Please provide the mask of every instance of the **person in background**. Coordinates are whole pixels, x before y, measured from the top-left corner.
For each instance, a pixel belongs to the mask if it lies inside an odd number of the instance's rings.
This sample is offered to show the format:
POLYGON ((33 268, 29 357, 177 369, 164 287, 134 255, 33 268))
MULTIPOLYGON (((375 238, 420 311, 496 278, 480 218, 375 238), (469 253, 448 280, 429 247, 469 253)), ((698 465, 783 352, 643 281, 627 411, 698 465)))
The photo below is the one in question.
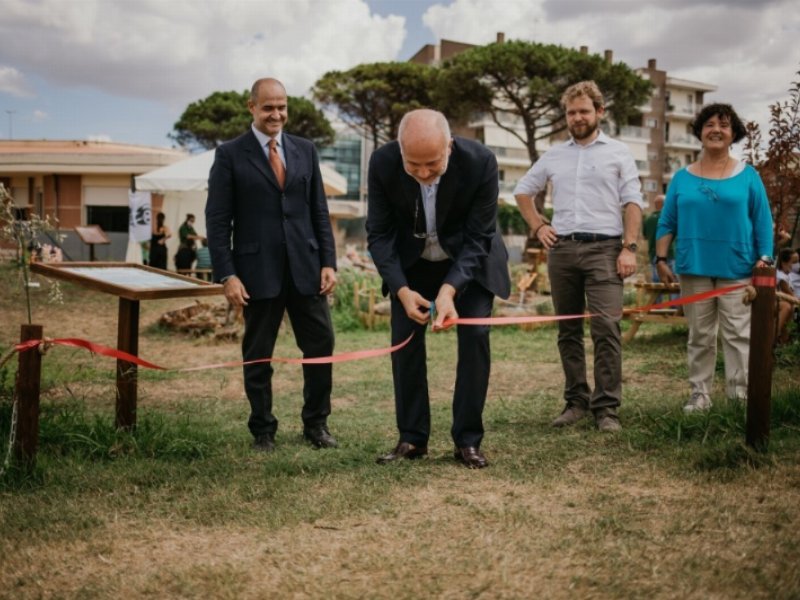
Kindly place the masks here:
POLYGON ((171 237, 171 232, 165 224, 165 214, 159 211, 156 216, 156 222, 150 242, 150 254, 149 265, 153 267, 165 270, 167 269, 167 253, 166 240, 171 237))
POLYGON ((583 319, 559 320, 558 348, 565 376, 563 412, 550 424, 554 427, 570 426, 591 414, 599 431, 614 432, 621 430, 617 409, 622 399, 622 353, 620 327, 623 307, 623 280, 636 272, 637 237, 641 227, 642 197, 638 171, 633 156, 626 145, 605 135, 599 126, 604 113, 604 98, 594 81, 583 81, 566 88, 561 100, 571 138, 565 143, 551 147, 519 181, 514 192, 521 213, 536 237, 548 251, 548 265, 553 303, 557 315, 582 314, 586 309, 596 316, 590 320, 591 337, 594 344, 594 392, 590 389, 587 379, 583 319), (535 207, 533 197, 545 188, 549 180, 553 187, 553 222, 548 224, 535 207))
MULTIPOLYGON (((792 274, 800 280, 800 259, 797 251, 790 248, 784 248, 779 253, 776 271, 777 283, 777 290, 791 296, 800 297, 800 289, 795 290, 792 285, 792 274)), ((778 315, 777 340, 780 345, 789 342, 788 326, 797 305, 783 298, 779 298, 778 305, 778 315)))
MULTIPOLYGON (((212 264, 207 239, 203 238, 201 241, 201 245, 196 252, 196 261, 195 268, 196 270, 207 269, 212 269, 212 264)), ((204 279, 209 281, 213 280, 212 273, 197 273, 198 278, 204 279)))
POLYGON ((190 213, 186 215, 186 219, 179 229, 179 235, 180 245, 175 257, 175 263, 177 271, 186 270, 191 270, 196 257, 196 242, 205 238, 199 235, 194 228, 195 216, 190 213))
MULTIPOLYGON (((647 246, 650 266, 652 271, 652 283, 661 283, 655 263, 656 233, 658 222, 665 198, 664 194, 659 194, 654 200, 654 210, 643 220, 642 227, 642 233, 647 242, 647 246)), ((670 267, 674 272, 674 244, 671 244, 667 256, 670 267)), ((678 294, 669 294, 670 299, 678 298, 678 294)), ((654 301, 661 302, 661 294, 654 301)))
MULTIPOLYGON (((730 146, 744 138, 746 129, 731 105, 717 103, 703 107, 692 125, 693 133, 701 141, 702 151, 699 159, 676 173, 670 183, 657 228, 656 260, 659 276, 663 282, 677 281, 676 273, 680 275, 682 295, 688 296, 750 281, 753 268, 772 264, 773 242, 773 222, 765 189, 757 170, 730 155, 730 146), (674 239, 676 246, 676 267, 674 271, 668 264, 668 248, 674 239)), ((717 350, 717 333, 721 334, 725 363, 725 387, 728 398, 742 400, 746 397, 751 308, 743 303, 744 287, 733 292, 685 305, 684 309, 688 324, 688 360, 691 395, 684 407, 685 413, 710 409, 717 350)))

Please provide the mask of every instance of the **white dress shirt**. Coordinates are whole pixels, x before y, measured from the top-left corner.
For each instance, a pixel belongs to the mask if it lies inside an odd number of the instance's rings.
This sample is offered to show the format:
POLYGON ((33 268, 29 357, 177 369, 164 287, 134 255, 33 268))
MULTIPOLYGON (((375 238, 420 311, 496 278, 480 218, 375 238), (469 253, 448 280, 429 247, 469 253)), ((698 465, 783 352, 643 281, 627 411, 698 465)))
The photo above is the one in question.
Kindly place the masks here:
POLYGON ((448 259, 448 257, 439 243, 436 227, 436 197, 441 177, 438 177, 432 184, 428 185, 420 184, 423 206, 425 214, 426 228, 427 236, 425 240, 425 247, 421 256, 428 261, 436 262, 448 259))
MULTIPOLYGON (((251 124, 251 128, 253 132, 258 140, 261 147, 265 154, 268 164, 269 162, 269 143, 272 138, 259 130, 251 124)), ((282 130, 275 137, 277 145, 277 150, 285 169, 286 163, 284 149, 282 141, 282 130)))
POLYGON ((552 182, 553 227, 559 235, 582 232, 618 236, 623 235, 622 206, 632 202, 643 208, 642 195, 637 166, 627 146, 600 131, 596 139, 584 146, 572 139, 548 150, 517 183, 514 193, 532 196, 545 189, 548 180, 552 182))

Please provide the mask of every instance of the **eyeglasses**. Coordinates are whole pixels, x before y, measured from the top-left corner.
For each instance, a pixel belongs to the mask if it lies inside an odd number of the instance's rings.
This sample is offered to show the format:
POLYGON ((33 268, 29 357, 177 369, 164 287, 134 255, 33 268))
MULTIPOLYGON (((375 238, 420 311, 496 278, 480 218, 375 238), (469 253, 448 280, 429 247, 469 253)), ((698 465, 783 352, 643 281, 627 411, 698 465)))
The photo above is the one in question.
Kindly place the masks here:
POLYGON ((717 194, 714 189, 713 189, 704 183, 700 183, 699 188, 700 191, 708 196, 712 201, 717 202, 718 198, 717 194))
POLYGON ((413 236, 419 239, 425 239, 429 237, 427 230, 427 223, 425 217, 424 210, 422 213, 422 218, 421 229, 420 226, 420 206, 422 202, 421 196, 417 195, 415 202, 413 236))

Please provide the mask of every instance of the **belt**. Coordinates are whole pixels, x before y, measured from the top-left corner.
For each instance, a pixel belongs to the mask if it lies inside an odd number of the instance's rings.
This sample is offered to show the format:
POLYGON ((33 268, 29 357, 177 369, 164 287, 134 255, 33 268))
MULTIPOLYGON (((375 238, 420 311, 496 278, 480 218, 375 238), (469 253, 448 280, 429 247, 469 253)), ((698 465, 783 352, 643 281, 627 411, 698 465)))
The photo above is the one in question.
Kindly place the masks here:
POLYGON ((558 239, 568 240, 582 242, 597 242, 611 240, 621 240, 621 235, 610 235, 595 233, 576 232, 574 233, 563 235, 557 235, 558 239))

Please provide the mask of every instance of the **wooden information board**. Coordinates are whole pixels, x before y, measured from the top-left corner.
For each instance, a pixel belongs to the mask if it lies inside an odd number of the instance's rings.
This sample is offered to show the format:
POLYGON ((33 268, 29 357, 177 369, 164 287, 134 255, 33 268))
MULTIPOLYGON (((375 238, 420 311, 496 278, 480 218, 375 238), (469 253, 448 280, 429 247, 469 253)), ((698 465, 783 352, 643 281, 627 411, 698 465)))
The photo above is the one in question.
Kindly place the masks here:
MULTIPOLYGON (((138 357, 139 300, 213 295, 222 294, 224 286, 138 264, 109 262, 83 262, 35 263, 30 264, 31 271, 52 278, 71 282, 95 290, 119 296, 118 339, 118 349, 138 357)), ((128 429, 134 428, 136 421, 137 387, 137 365, 117 359, 117 388, 116 427, 128 429)))

